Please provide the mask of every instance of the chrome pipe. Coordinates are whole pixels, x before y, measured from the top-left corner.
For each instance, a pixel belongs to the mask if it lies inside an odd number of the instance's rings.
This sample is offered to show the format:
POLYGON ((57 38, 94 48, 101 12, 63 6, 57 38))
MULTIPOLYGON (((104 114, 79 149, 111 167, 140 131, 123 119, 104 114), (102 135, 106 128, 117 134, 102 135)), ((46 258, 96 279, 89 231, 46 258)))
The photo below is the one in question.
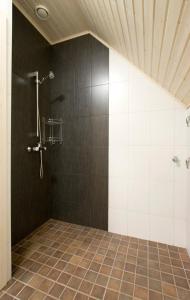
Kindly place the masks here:
POLYGON ((40 153, 40 179, 43 179, 44 172, 43 169, 43 151, 41 148, 40 153))
POLYGON ((37 78, 35 79, 36 89, 36 134, 38 138, 39 136, 39 83, 40 85, 39 76, 39 72, 37 71, 33 72, 32 72, 28 74, 29 79, 30 78, 33 77, 37 78))
POLYGON ((39 136, 39 74, 37 70, 36 72, 36 81, 35 79, 36 85, 36 106, 37 122, 37 127, 36 134, 38 138, 39 136))

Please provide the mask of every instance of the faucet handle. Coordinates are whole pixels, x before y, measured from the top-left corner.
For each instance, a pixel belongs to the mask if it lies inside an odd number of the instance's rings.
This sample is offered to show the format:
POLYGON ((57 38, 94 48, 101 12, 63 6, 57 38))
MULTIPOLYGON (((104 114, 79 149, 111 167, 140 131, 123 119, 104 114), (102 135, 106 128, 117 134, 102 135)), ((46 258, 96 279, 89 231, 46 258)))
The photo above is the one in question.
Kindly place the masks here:
POLYGON ((27 149, 28 152, 32 152, 32 147, 28 146, 27 149))
POLYGON ((190 167, 190 158, 189 156, 186 160, 186 166, 188 170, 190 167))
POLYGON ((46 151, 47 149, 47 147, 42 145, 39 141, 37 145, 32 147, 30 146, 27 147, 27 151, 29 152, 33 152, 46 151))
POLYGON ((176 156, 175 155, 172 159, 173 162, 177 164, 178 162, 179 164, 179 158, 176 156))

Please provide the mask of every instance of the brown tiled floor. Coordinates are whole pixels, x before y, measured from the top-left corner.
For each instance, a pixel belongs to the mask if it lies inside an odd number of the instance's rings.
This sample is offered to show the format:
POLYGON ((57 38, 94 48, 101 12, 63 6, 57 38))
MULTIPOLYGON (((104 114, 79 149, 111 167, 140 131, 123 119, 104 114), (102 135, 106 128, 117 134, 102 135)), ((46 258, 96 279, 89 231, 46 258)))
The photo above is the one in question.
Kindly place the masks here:
POLYGON ((14 247, 13 252, 13 278, 8 284, 6 288, 0 294, 0 299, 8 300, 15 299, 45 300, 58 299, 68 300, 72 299, 79 300, 91 299, 120 300, 140 299, 145 300, 171 300, 173 299, 190 300, 190 259, 185 249, 163 244, 110 233, 104 231, 54 220, 50 220, 34 232, 34 233, 27 237, 14 247))

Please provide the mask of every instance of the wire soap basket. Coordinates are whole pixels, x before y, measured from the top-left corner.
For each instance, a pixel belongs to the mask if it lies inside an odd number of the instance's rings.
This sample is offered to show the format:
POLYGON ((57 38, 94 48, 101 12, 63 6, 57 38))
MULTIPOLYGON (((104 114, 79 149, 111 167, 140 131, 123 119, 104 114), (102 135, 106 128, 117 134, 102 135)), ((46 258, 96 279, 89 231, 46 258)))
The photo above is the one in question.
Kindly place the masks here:
POLYGON ((57 143, 62 144, 63 142, 63 121, 60 117, 60 119, 56 119, 50 118, 46 119, 45 117, 42 118, 43 130, 43 143, 49 143, 52 145, 56 144, 57 143))

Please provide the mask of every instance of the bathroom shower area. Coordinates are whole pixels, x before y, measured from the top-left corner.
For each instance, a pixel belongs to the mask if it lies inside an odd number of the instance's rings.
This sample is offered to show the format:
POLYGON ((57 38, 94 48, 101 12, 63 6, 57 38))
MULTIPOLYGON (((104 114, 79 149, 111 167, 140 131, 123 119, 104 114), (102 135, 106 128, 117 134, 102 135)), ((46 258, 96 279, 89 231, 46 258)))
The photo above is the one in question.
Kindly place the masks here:
POLYGON ((13 67, 12 90, 12 239, 13 245, 51 217, 66 221, 107 230, 108 224, 108 92, 109 50, 89 34, 65 42, 50 46, 14 6, 13 15, 13 67))
POLYGON ((181 0, 143 1, 56 0, 54 5, 49 1, 14 0, 12 11, 12 81, 11 104, 11 221, 12 277, 0 294, 1 300, 54 300, 190 300, 190 184, 190 115, 188 86, 189 70, 186 61, 190 47, 186 40, 183 20, 190 14, 190 3, 181 0), (173 45, 174 49, 170 52, 166 37, 175 18, 176 30, 173 45), (142 40, 139 13, 141 7, 144 12, 144 38, 142 40), (178 41, 185 44, 181 61, 177 62, 179 49, 175 50, 178 41), (160 26, 166 26, 162 40, 158 32, 160 26), (151 15, 155 20, 151 27, 148 21, 151 15))

